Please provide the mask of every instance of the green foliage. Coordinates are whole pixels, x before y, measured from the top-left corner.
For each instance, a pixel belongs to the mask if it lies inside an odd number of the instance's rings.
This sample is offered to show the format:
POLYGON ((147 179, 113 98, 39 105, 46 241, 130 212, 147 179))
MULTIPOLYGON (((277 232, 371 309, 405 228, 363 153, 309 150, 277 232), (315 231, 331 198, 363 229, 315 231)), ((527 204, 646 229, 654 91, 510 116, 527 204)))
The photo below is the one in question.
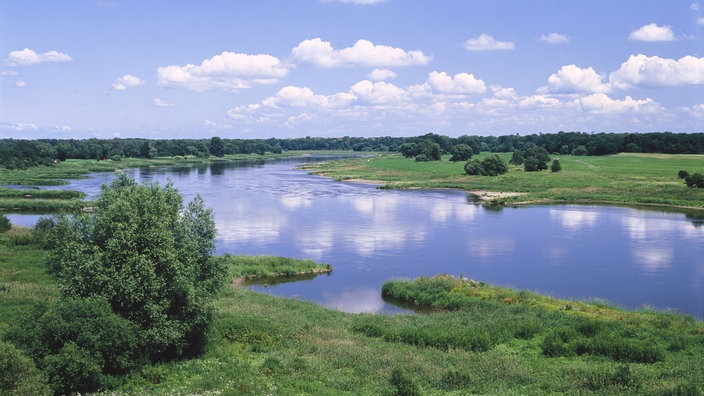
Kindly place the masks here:
POLYGON ((199 353, 204 344, 205 336, 212 314, 209 304, 222 283, 224 271, 210 256, 214 248, 215 227, 211 210, 205 208, 201 197, 195 197, 184 209, 181 196, 171 184, 161 189, 157 184, 141 185, 122 174, 110 186, 104 185, 95 203, 96 213, 59 217, 51 233, 50 244, 52 251, 48 265, 51 271, 57 275, 62 294, 69 297, 101 297, 109 301, 113 311, 140 327, 146 350, 152 360, 165 360, 199 353))
POLYGON ((214 156, 219 157, 223 157, 225 153, 225 149, 224 144, 221 138, 216 136, 211 138, 210 143, 209 152, 214 156))
POLYGON ((11 223, 9 219, 5 216, 1 214, 0 215, 0 233, 5 232, 11 229, 11 223))
POLYGON ((572 150, 572 155, 577 156, 583 156, 587 155, 588 152, 586 147, 582 145, 579 146, 572 150))
POLYGON ((36 367, 31 359, 20 350, 10 343, 0 341, 0 394, 5 395, 28 396, 36 396, 49 395, 50 391, 46 379, 36 367))
POLYGON ((80 299, 63 299, 49 307, 38 309, 11 328, 6 334, 6 338, 20 347, 34 359, 45 373, 57 394, 93 391, 108 387, 112 384, 111 376, 125 374, 142 365, 145 362, 139 330, 134 324, 112 312, 107 301, 95 298, 82 298, 80 299))
POLYGON ((559 159, 554 159, 551 164, 550 168, 552 172, 558 172, 562 170, 561 164, 559 159))
POLYGON ((474 153, 472 147, 466 144, 458 144, 451 147, 450 153, 452 156, 449 160, 453 162, 462 161, 467 161, 472 157, 474 153))
POLYGON ((689 176, 689 175, 688 171, 684 170, 679 170, 678 174, 678 178, 683 179, 684 179, 689 176))
POLYGON ((395 368, 391 374, 390 382, 396 389, 395 396, 418 396, 422 395, 420 387, 414 379, 408 374, 401 369, 395 368))
POLYGON ((685 182, 685 183, 688 187, 703 188, 704 188, 704 174, 698 172, 691 175, 689 175, 684 178, 685 182))
POLYGON ((311 274, 328 273, 332 271, 332 267, 328 264, 319 264, 311 260, 297 259, 274 256, 244 256, 246 255, 235 256, 228 254, 221 256, 214 256, 210 259, 217 261, 218 266, 226 269, 228 278, 246 278, 244 279, 283 277, 293 277, 311 274))
POLYGON ((418 154, 415 158, 415 161, 418 162, 428 162, 429 160, 428 156, 426 154, 420 153, 422 154, 418 154))
POLYGON ((471 159, 465 164, 464 169, 466 174, 471 175, 497 176, 508 172, 508 166, 504 160, 499 156, 495 154, 491 154, 480 161, 476 159, 471 159))

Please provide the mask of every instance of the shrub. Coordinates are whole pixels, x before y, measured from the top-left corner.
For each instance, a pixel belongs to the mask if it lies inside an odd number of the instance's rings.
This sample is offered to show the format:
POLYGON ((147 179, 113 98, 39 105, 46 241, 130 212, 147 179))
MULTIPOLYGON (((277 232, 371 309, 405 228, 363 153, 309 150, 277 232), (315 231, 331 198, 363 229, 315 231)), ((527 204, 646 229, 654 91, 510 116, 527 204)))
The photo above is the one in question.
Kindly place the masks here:
POLYGON ((450 152, 453 156, 449 160, 455 162, 460 161, 466 161, 470 159, 473 155, 473 151, 471 147, 465 144, 457 144, 451 148, 450 152))
POLYGON ((704 175, 698 172, 691 175, 689 175, 684 178, 685 182, 686 185, 690 187, 700 188, 704 188, 704 175))
POLYGON ((678 173, 678 178, 683 179, 684 179, 689 176, 689 175, 688 171, 684 170, 680 170, 678 173))
POLYGON ((395 368, 392 372, 390 382, 396 389, 395 395, 400 396, 417 396, 421 395, 420 387, 414 379, 406 373, 399 368, 395 368))
POLYGON ((581 145, 572 150, 572 155, 579 156, 583 156, 587 155, 588 151, 585 146, 581 145))
POLYGON ((551 171, 554 172, 558 172, 562 170, 561 165, 559 159, 554 159, 552 162, 551 167, 551 171))
POLYGON ((481 162, 477 159, 471 159, 465 164, 464 169, 466 174, 471 175, 481 175, 482 173, 482 166, 481 162))
POLYGON ((418 162, 428 162, 429 160, 428 156, 425 154, 419 154, 415 157, 415 161, 418 162))
POLYGON ((496 154, 494 154, 485 158, 481 161, 475 159, 471 159, 465 164, 464 168, 465 172, 469 175, 497 176, 508 172, 508 166, 504 160, 496 154))
POLYGON ((5 395, 46 395, 50 394, 45 378, 36 367, 32 360, 19 349, 10 343, 0 341, 0 394, 5 395))
POLYGON ((1 214, 0 215, 0 233, 3 232, 5 232, 11 229, 11 223, 9 219, 5 216, 1 214))

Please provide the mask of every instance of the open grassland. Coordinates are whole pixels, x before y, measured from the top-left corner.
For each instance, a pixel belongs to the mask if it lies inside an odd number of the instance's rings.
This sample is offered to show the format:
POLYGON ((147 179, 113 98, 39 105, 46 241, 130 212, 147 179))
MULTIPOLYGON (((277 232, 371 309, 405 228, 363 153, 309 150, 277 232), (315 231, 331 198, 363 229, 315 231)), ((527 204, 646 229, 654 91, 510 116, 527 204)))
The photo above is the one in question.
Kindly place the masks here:
MULTIPOLYGON (((628 312, 600 303, 567 301, 445 276, 388 282, 382 292, 389 297, 435 309, 429 314, 391 316, 341 313, 304 301, 284 299, 225 284, 215 303, 216 315, 205 354, 195 359, 146 366, 123 380, 109 395, 265 395, 391 395, 398 394, 451 395, 487 394, 520 395, 571 394, 575 395, 634 394, 672 395, 683 394, 700 395, 704 390, 704 323, 686 316, 646 311, 628 312)), ((58 296, 52 278, 43 269, 47 252, 41 248, 41 239, 28 230, 16 228, 0 236, 0 336, 34 306, 45 304, 58 296)), ((295 272, 314 271, 322 267, 312 262, 277 258, 224 256, 230 275, 272 275, 293 267, 295 272)))
MULTIPOLYGON (((608 156, 559 156, 563 171, 524 172, 523 167, 509 166, 509 173, 494 177, 465 175, 463 162, 449 162, 447 157, 435 162, 419 162, 403 157, 399 154, 331 161, 306 166, 313 173, 343 181, 368 181, 378 183, 384 188, 453 188, 472 191, 514 192, 523 194, 504 194, 490 200, 494 203, 505 204, 534 203, 608 203, 634 205, 656 205, 689 208, 704 209, 704 189, 689 188, 678 177, 679 170, 686 170, 690 173, 704 172, 704 155, 693 155, 623 154, 608 156)), ((502 153, 502 158, 508 162, 511 153, 502 153)), ((474 158, 483 158, 486 154, 482 153, 474 158)))

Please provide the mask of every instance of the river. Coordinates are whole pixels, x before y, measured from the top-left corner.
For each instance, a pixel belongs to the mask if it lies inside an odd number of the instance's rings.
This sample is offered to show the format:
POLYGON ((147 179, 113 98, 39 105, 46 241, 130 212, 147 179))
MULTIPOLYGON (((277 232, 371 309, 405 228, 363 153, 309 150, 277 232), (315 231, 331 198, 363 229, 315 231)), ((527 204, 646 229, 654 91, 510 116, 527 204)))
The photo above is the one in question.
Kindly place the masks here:
MULTIPOLYGON (((156 169, 149 168, 129 170, 128 175, 141 182, 171 180, 187 200, 199 193, 214 211, 218 234, 216 244, 217 253, 272 255, 311 259, 333 265, 334 273, 296 282, 250 286, 255 290, 290 298, 309 300, 331 308, 352 312, 396 313, 406 310, 382 300, 380 293, 381 285, 389 279, 407 278, 444 273, 569 299, 599 299, 629 309, 648 307, 673 310, 704 319, 704 225, 701 221, 678 213, 609 206, 534 206, 488 210, 472 201, 467 193, 458 191, 382 190, 368 184, 342 183, 311 175, 294 167, 311 158, 277 161, 217 164, 156 169)), ((101 185, 114 179, 115 173, 99 173, 61 187, 86 192, 90 198, 97 194, 101 185)), ((13 223, 31 225, 38 216, 8 214, 13 223)))

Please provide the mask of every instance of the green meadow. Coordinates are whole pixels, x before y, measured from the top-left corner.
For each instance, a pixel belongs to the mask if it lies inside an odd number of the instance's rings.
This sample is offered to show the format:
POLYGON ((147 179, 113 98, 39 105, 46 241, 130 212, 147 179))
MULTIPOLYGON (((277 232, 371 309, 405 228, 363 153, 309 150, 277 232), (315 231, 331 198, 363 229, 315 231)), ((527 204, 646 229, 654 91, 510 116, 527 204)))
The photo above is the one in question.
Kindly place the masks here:
MULTIPOLYGON (((423 308, 424 314, 394 316, 338 312, 308 302, 260 294, 232 285, 232 277, 269 277, 326 270, 330 267, 312 262, 275 257, 223 256, 212 258, 226 261, 229 277, 215 301, 216 314, 205 353, 200 358, 148 365, 125 377, 104 395, 457 395, 486 394, 517 395, 624 395, 700 395, 704 390, 704 323, 687 316, 653 311, 625 312, 602 302, 568 301, 446 276, 387 282, 379 292, 390 298, 423 308)), ((35 307, 47 304, 59 295, 52 278, 45 270, 41 235, 18 227, 0 235, 0 336, 35 307)))
MULTIPOLYGON (((395 154, 330 161, 306 166, 313 173, 343 181, 367 181, 380 184, 382 188, 451 188, 472 191, 483 191, 521 193, 513 196, 501 196, 490 201, 501 204, 542 203, 607 203, 631 205, 652 205, 704 209, 704 189, 688 188, 678 176, 679 170, 686 170, 691 173, 704 171, 704 155, 672 155, 623 153, 609 156, 558 156, 563 169, 559 172, 525 172, 522 167, 509 165, 509 173, 494 177, 465 175, 463 167, 465 162, 450 162, 446 156, 442 161, 419 162, 395 154)), ((502 158, 508 162, 511 153, 502 153, 502 158)), ((472 158, 482 158, 487 155, 483 153, 472 158)))

